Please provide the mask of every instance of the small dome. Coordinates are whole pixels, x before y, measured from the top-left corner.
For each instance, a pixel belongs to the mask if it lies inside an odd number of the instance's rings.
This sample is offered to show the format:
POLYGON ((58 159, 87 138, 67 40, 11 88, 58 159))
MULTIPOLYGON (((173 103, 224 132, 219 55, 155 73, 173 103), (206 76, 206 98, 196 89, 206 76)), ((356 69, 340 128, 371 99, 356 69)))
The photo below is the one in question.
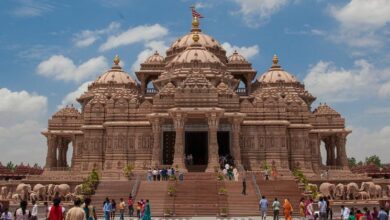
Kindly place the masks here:
POLYGON ((294 83, 298 82, 296 78, 291 74, 283 70, 279 64, 278 63, 278 57, 275 55, 274 54, 273 60, 273 64, 269 70, 261 75, 257 80, 261 83, 275 83, 279 82, 290 83, 294 83))
POLYGON ((164 57, 160 55, 156 50, 155 52, 152 56, 148 57, 144 63, 151 64, 157 64, 164 63, 164 57))
POLYGON ((340 114, 335 110, 329 106, 325 103, 323 104, 319 103, 321 104, 312 112, 316 115, 322 116, 327 115, 340 116, 340 114))
POLYGON ((102 75, 98 77, 95 81, 96 84, 107 84, 111 83, 118 84, 136 84, 136 82, 131 78, 129 74, 122 70, 122 69, 119 65, 119 63, 120 61, 118 56, 116 56, 114 60, 114 64, 111 69, 106 72, 102 75))
MULTIPOLYGON (((172 43, 171 48, 186 48, 190 46, 194 43, 193 37, 193 33, 191 32, 176 40, 176 41, 172 43)), ((205 47, 211 47, 209 48, 216 47, 221 47, 219 42, 210 36, 201 32, 198 33, 199 37, 198 43, 205 47)))
POLYGON ((220 60, 214 54, 210 52, 200 45, 196 43, 193 44, 193 45, 189 47, 184 51, 180 54, 179 54, 173 59, 171 63, 190 63, 195 60, 197 60, 202 63, 220 63, 222 64, 220 60))
POLYGON ((56 112, 53 116, 53 118, 56 117, 62 117, 60 118, 67 117, 73 117, 77 118, 82 115, 80 113, 76 108, 74 108, 72 104, 71 106, 67 106, 63 108, 56 112))
POLYGON ((234 53, 230 56, 228 58, 228 62, 233 64, 248 63, 245 58, 236 51, 234 51, 234 53))

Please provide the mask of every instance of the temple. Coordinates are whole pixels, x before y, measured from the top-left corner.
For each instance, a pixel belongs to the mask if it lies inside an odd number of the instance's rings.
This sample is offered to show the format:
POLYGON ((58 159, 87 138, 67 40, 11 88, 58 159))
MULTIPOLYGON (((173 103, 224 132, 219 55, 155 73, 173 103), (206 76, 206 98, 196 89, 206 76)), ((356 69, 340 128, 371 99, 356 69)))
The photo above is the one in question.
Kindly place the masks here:
POLYGON ((185 171, 198 170, 212 173, 219 164, 219 157, 228 155, 233 159, 236 166, 241 166, 248 170, 259 171, 265 165, 273 166, 281 174, 288 174, 295 169, 300 169, 307 175, 316 175, 327 169, 349 171, 346 152, 347 135, 352 131, 345 129, 345 119, 327 104, 321 104, 312 111, 312 104, 316 98, 306 90, 303 84, 293 75, 283 69, 276 54, 270 62, 270 68, 256 78, 257 72, 247 60, 237 52, 227 56, 226 52, 217 40, 201 31, 198 17, 193 17, 192 28, 189 33, 177 39, 166 52, 165 58, 156 51, 142 63, 139 71, 135 72, 137 81, 121 68, 119 56, 114 57, 113 66, 88 86, 88 90, 76 100, 81 104, 81 111, 70 105, 57 111, 48 122, 48 129, 42 132, 47 139, 46 171, 70 170, 88 174, 93 169, 109 174, 122 173, 123 167, 130 164, 137 170, 142 170, 157 166, 171 165, 185 171), (73 148, 71 161, 68 165, 67 151, 73 148), (326 150, 326 158, 321 158, 321 147, 326 150), (185 163, 188 155, 193 157, 192 163, 185 163))

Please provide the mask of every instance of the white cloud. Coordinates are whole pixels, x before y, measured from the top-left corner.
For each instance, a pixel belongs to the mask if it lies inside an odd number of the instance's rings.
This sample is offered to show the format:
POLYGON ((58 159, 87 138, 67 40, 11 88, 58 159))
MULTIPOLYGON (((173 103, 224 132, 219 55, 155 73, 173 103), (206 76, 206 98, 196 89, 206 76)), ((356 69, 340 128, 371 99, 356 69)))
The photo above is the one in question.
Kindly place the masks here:
POLYGON ((207 8, 211 8, 213 6, 209 1, 208 3, 204 2, 196 2, 198 3, 194 3, 196 4, 194 5, 196 9, 207 8))
POLYGON ((97 41, 102 35, 106 35, 114 33, 120 29, 121 25, 121 24, 117 22, 111 22, 108 27, 102 29, 96 30, 84 30, 79 33, 76 33, 74 36, 73 41, 76 47, 87 47, 91 45, 97 41))
POLYGON ((18 3, 18 7, 14 9, 14 10, 10 12, 15 16, 20 17, 33 17, 40 16, 45 13, 51 11, 55 8, 52 4, 47 1, 26 0, 19 0, 18 3))
POLYGON ((272 15, 277 12, 289 2, 286 0, 233 0, 240 6, 240 10, 237 12, 242 15, 245 23, 249 26, 252 27, 257 27, 267 22, 272 15))
POLYGON ((136 61, 132 64, 131 68, 132 72, 139 70, 140 66, 141 62, 142 63, 150 56, 156 51, 158 51, 160 55, 164 55, 166 50, 168 49, 168 47, 164 41, 150 41, 144 45, 145 47, 137 56, 137 57, 136 61))
POLYGON ((157 39, 160 39, 168 34, 168 29, 164 27, 159 24, 152 25, 143 25, 131 28, 119 34, 114 36, 110 36, 105 43, 100 46, 99 51, 105 51, 116 48, 121 46, 130 45, 135 43, 146 42, 157 39))
POLYGON ((15 92, 10 91, 6 88, 1 88, 0 91, 0 125, 8 125, 16 122, 20 122, 26 119, 31 118, 31 119, 38 118, 45 115, 47 111, 47 97, 39 95, 33 93, 31 94, 25 91, 15 92))
POLYGON ((380 87, 378 92, 381 97, 390 97, 390 81, 386 83, 385 83, 382 85, 380 87))
POLYGON ((47 97, 24 91, 11 91, 5 87, 0 90, 0 117, 0 153, 0 161, 9 161, 11 160, 18 163, 23 162, 28 162, 32 163, 44 161, 44 157, 46 149, 44 138, 40 133, 46 125, 47 103, 47 97), (35 152, 32 155, 31 152, 35 152))
POLYGON ((330 6, 330 13, 340 24, 340 29, 329 37, 337 42, 345 43, 352 47, 365 48, 370 48, 372 51, 372 47, 379 48, 383 45, 386 40, 384 34, 386 27, 390 22, 390 1, 386 0, 352 0, 343 6, 330 6))
POLYGON ((79 86, 76 90, 71 92, 66 95, 62 101, 60 106, 57 107, 59 108, 64 107, 64 106, 72 104, 74 105, 78 105, 79 103, 75 100, 78 98, 88 89, 88 85, 89 85, 94 81, 88 81, 79 86))
POLYGON ((241 47, 233 45, 227 42, 223 42, 222 46, 226 51, 228 56, 232 54, 235 50, 240 54, 246 58, 248 60, 259 53, 259 47, 258 45, 254 45, 247 47, 243 46, 241 47))
POLYGON ((90 79, 100 74, 109 68, 108 66, 106 58, 102 56, 92 58, 85 62, 77 66, 74 63, 71 59, 62 55, 53 55, 48 59, 40 63, 37 68, 37 74, 47 77, 51 77, 57 80, 71 81, 78 82, 82 81, 86 79, 90 79))
POLYGON ((335 65, 329 62, 320 61, 310 69, 304 80, 305 85, 310 92, 323 100, 332 101, 343 101, 354 100, 363 95, 372 94, 373 90, 376 86, 377 82, 373 76, 373 66, 365 60, 359 60, 355 62, 355 68, 349 70, 341 68, 337 68, 335 65))
POLYGON ((390 154, 389 142, 390 144, 390 125, 388 125, 373 131, 365 128, 355 127, 352 128, 352 133, 348 136, 347 143, 347 153, 348 157, 354 157, 358 160, 364 160, 365 157, 375 154, 379 156, 382 162, 389 163, 390 158, 386 156, 390 154))

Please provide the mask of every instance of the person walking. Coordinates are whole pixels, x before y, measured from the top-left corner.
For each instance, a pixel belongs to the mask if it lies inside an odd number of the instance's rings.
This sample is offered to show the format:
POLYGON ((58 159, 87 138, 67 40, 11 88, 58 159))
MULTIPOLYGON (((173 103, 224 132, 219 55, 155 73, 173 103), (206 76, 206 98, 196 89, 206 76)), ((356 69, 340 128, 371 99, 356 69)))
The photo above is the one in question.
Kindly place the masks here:
POLYGON ((134 209, 133 204, 134 206, 134 201, 131 195, 130 195, 128 199, 128 209, 130 218, 132 216, 133 216, 134 209))
POLYGON ((279 219, 280 203, 276 197, 272 205, 273 211, 273 219, 275 220, 279 220, 279 219))
POLYGON ((292 215, 293 209, 291 204, 290 201, 286 198, 284 201, 283 207, 284 209, 285 220, 292 220, 292 215))
POLYGON ((38 220, 38 205, 37 205, 35 200, 32 200, 32 207, 31 216, 30 220, 38 220))
POLYGON ((299 208, 299 212, 301 219, 301 220, 305 220, 305 202, 304 204, 305 199, 303 197, 300 199, 299 208))
POLYGON ((327 220, 327 204, 323 197, 320 197, 320 199, 318 203, 320 218, 320 220, 327 220))
POLYGON ((314 213, 313 200, 310 198, 307 202, 307 204, 305 206, 305 211, 306 219, 309 220, 313 220, 314 218, 314 213))
POLYGON ((28 210, 27 209, 27 201, 22 201, 20 202, 20 206, 15 212, 15 220, 29 220, 29 219, 31 215, 30 211, 28 210))
POLYGON ((388 215, 384 207, 381 207, 381 208, 378 214, 378 219, 381 220, 388 220, 388 215))
POLYGON ((47 220, 64 220, 65 215, 64 217, 65 208, 60 205, 61 201, 60 198, 56 197, 53 201, 53 203, 51 207, 49 207, 48 214, 47 220))
POLYGON ((137 212, 137 217, 140 218, 141 218, 141 214, 142 204, 142 200, 141 200, 137 202, 137 208, 136 206, 137 212))
POLYGON ((265 196, 262 196, 262 198, 259 203, 259 207, 261 214, 262 220, 265 220, 267 215, 268 203, 268 201, 265 196))
POLYGON ((84 210, 80 207, 81 205, 81 200, 78 198, 77 197, 74 201, 74 207, 73 207, 67 212, 65 220, 86 220, 86 216, 84 210))
MULTIPOLYGON (((341 219, 344 220, 349 220, 350 211, 349 208, 348 208, 343 205, 341 205, 341 219)), ((366 219, 368 220, 368 218, 366 219)))
POLYGON ((97 217, 95 209, 91 204, 91 200, 90 198, 86 198, 84 202, 85 203, 84 205, 84 209, 83 207, 86 216, 86 220, 97 220, 97 217))
POLYGON ((120 220, 124 220, 124 214, 126 205, 123 199, 124 198, 120 198, 120 202, 118 207, 120 212, 120 220))
POLYGON ((147 198, 144 210, 142 217, 142 220, 151 220, 151 216, 150 203, 148 199, 147 198))
POLYGON ((116 203, 114 199, 112 199, 111 202, 111 219, 114 220, 115 219, 116 211, 116 203))
POLYGON ((9 208, 4 208, 4 209, 0 217, 1 220, 12 220, 13 218, 12 213, 7 209, 9 208))
POLYGON ((106 220, 110 220, 110 216, 111 214, 112 208, 109 198, 106 198, 104 203, 103 206, 104 219, 106 220))
POLYGON ((243 178, 242 187, 242 194, 245 195, 246 195, 246 178, 243 178))

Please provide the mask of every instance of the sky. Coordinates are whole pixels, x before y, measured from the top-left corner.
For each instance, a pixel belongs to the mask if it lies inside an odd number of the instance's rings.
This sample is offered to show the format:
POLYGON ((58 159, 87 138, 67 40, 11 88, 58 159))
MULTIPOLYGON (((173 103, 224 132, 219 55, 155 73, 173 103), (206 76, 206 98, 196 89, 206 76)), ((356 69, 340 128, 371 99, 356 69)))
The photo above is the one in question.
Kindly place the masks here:
POLYGON ((385 163, 390 161, 390 0, 211 0, 207 1, 181 0, 156 1, 152 0, 91 0, 69 1, 29 0, 0 0, 0 7, 0 160, 3 164, 10 161, 44 165, 47 148, 45 138, 39 133, 47 127, 47 119, 64 105, 75 103, 76 98, 86 90, 87 85, 111 66, 113 57, 117 54, 121 57, 121 64, 126 71, 135 78, 134 73, 142 62, 156 50, 165 56, 165 51, 174 40, 189 32, 191 25, 190 6, 194 5, 205 18, 201 19, 201 29, 218 40, 230 55, 235 49, 247 58, 260 75, 271 66, 273 54, 277 54, 284 69, 296 76, 317 99, 312 109, 325 102, 345 117, 347 128, 352 129, 347 141, 347 155, 361 160, 370 155, 377 154, 385 163))

